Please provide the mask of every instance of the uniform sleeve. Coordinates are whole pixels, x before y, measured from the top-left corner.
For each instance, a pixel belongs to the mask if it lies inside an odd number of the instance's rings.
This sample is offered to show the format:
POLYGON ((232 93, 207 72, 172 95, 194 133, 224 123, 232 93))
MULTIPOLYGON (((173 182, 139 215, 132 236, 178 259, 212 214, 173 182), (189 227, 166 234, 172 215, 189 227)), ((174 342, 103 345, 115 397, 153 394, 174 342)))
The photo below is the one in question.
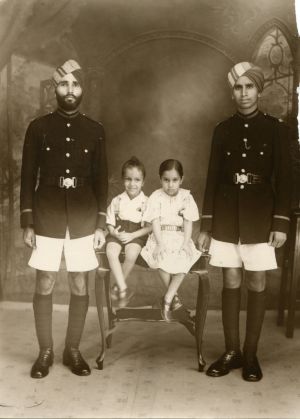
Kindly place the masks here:
POLYGON ((193 222, 199 220, 199 213, 197 205, 192 195, 190 193, 184 201, 184 208, 182 212, 182 214, 184 218, 185 219, 193 222))
POLYGON ((210 157, 207 175, 206 185, 203 203, 201 220, 200 229, 202 231, 210 232, 212 230, 213 216, 214 201, 215 193, 219 176, 220 166, 222 153, 221 146, 221 126, 217 126, 214 131, 212 142, 210 157))
POLYGON ((272 225, 272 231, 278 231, 287 233, 289 229, 291 202, 291 178, 292 180, 291 168, 289 128, 285 123, 278 122, 278 128, 275 135, 274 142, 274 157, 275 191, 275 201, 272 225))
POLYGON ((34 228, 33 207, 33 199, 36 186, 38 167, 38 158, 39 150, 38 135, 36 126, 33 121, 26 131, 22 157, 21 177, 20 198, 20 223, 22 228, 33 226, 34 228))
POLYGON ((97 223, 96 227, 104 229, 106 224, 106 214, 107 204, 108 184, 107 161, 106 153, 105 140, 105 135, 103 127, 99 123, 99 132, 97 133, 96 146, 93 165, 93 184, 96 197, 98 205, 98 214, 97 223))
POLYGON ((161 214, 160 211, 160 203, 158 195, 154 192, 148 199, 147 201, 146 208, 145 212, 144 212, 142 221, 145 222, 151 223, 154 219, 159 218, 161 214))
POLYGON ((113 198, 113 199, 107 209, 106 220, 106 224, 107 224, 111 225, 115 227, 116 223, 115 214, 115 210, 114 212, 116 198, 113 198))

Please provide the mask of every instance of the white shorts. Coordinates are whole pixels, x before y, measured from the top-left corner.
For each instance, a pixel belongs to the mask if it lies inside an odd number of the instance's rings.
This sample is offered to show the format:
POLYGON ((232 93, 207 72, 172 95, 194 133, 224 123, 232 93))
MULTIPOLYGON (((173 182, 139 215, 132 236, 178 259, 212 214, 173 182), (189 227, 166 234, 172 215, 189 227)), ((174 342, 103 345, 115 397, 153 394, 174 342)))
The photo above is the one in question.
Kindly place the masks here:
POLYGON ((209 253, 211 254, 210 264, 217 267, 234 268, 239 268, 244 266, 245 270, 254 271, 264 271, 278 268, 275 255, 275 248, 266 243, 250 244, 240 244, 242 243, 234 244, 213 239, 211 241, 209 253))
POLYGON ((72 272, 83 272, 92 270, 98 268, 98 262, 93 245, 94 235, 91 235, 75 239, 70 239, 69 230, 67 229, 65 238, 63 239, 52 238, 36 235, 36 249, 33 249, 28 265, 38 270, 51 271, 59 271, 63 251, 64 253, 67 271, 72 272))

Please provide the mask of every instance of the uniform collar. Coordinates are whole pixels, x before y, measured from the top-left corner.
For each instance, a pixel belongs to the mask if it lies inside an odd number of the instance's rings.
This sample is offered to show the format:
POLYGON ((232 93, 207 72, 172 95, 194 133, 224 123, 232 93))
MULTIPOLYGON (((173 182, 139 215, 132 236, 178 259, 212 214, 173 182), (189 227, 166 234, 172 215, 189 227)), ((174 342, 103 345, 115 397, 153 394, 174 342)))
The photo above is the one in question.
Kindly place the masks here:
POLYGON ((58 108, 57 108, 55 112, 60 116, 66 119, 72 119, 76 118, 79 114, 79 110, 78 109, 73 112, 74 113, 68 114, 70 113, 65 113, 62 109, 58 108))
POLYGON ((240 118, 244 120, 249 120, 254 118, 260 114, 260 112, 258 108, 257 107, 254 111, 247 115, 245 115, 241 113, 238 110, 236 114, 239 118, 240 118))

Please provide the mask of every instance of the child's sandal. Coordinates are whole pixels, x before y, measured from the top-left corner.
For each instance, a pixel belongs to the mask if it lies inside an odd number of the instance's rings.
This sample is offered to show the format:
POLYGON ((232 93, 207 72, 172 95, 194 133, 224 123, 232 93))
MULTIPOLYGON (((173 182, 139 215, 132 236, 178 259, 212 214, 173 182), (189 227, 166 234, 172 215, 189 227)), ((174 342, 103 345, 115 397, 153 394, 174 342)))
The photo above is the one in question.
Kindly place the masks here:
POLYGON ((171 301, 170 303, 165 301, 164 297, 162 300, 161 311, 161 315, 163 319, 164 320, 169 323, 173 321, 171 310, 171 301))
POLYGON ((119 299, 119 289, 117 285, 114 285, 111 289, 110 293, 111 297, 111 300, 114 301, 118 301, 119 299))
POLYGON ((130 300, 132 297, 134 293, 127 288, 126 289, 121 291, 119 289, 118 302, 118 306, 119 308, 123 308, 127 306, 129 304, 130 300))
POLYGON ((175 295, 171 303, 171 310, 174 311, 175 311, 181 308, 182 306, 183 308, 183 304, 180 299, 178 295, 179 294, 175 294, 175 295))

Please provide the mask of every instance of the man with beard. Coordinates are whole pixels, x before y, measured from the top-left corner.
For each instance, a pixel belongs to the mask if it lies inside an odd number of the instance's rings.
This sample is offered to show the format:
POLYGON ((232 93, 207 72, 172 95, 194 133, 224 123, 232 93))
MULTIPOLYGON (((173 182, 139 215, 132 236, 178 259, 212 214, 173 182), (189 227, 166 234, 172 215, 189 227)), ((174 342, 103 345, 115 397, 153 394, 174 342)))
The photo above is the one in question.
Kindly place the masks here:
POLYGON ((224 354, 207 369, 207 376, 218 377, 228 374, 230 370, 242 367, 242 376, 245 381, 259 381, 263 376, 256 354, 265 311, 266 289, 266 271, 277 268, 275 249, 284 245, 289 227, 290 195, 289 145, 287 126, 281 121, 258 110, 258 101, 264 86, 264 74, 260 68, 249 62, 243 62, 235 65, 227 75, 233 99, 237 108, 237 113, 216 126, 213 137, 201 223, 201 232, 198 240, 200 250, 204 251, 208 249, 210 244, 211 264, 223 268, 222 317, 226 349, 224 354), (248 291, 246 333, 242 354, 240 349, 239 318, 241 295, 242 267, 245 271, 245 280, 248 291))
POLYGON ((36 269, 36 283, 33 303, 36 331, 40 350, 39 355, 31 370, 31 378, 42 378, 47 375, 54 359, 52 332, 52 294, 61 261, 62 251, 64 254, 71 294, 70 298, 68 324, 63 355, 63 362, 76 375, 85 376, 90 374, 90 369, 79 351, 79 347, 89 303, 88 286, 88 273, 99 265, 94 251, 102 246, 105 241, 104 231, 106 218, 105 214, 107 202, 107 167, 103 126, 80 113, 78 109, 82 98, 83 86, 82 70, 76 61, 69 60, 55 70, 53 77, 57 102, 57 111, 36 119, 30 123, 26 133, 23 151, 20 200, 21 214, 21 226, 24 230, 24 243, 33 249, 28 265, 36 269))

